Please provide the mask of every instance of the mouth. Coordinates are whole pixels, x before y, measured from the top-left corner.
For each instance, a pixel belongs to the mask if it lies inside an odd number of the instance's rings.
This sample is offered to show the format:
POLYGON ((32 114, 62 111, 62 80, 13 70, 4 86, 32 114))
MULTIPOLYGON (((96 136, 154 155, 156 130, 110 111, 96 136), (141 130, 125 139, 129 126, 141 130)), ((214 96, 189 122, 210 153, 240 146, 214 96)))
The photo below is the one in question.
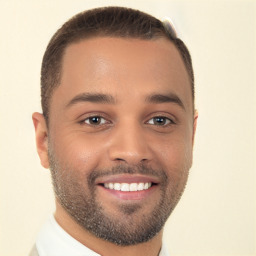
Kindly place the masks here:
POLYGON ((107 189, 119 191, 128 192, 133 192, 147 190, 151 187, 152 187, 153 183, 152 182, 148 182, 144 183, 145 182, 135 183, 113 183, 109 182, 111 183, 107 183, 101 184, 107 189))
POLYGON ((133 176, 121 175, 123 176, 119 176, 109 177, 105 180, 101 182, 98 182, 99 187, 101 187, 103 191, 111 196, 113 196, 116 198, 127 200, 140 200, 146 198, 152 194, 155 190, 159 184, 158 181, 154 180, 154 178, 147 177, 143 176, 133 176))

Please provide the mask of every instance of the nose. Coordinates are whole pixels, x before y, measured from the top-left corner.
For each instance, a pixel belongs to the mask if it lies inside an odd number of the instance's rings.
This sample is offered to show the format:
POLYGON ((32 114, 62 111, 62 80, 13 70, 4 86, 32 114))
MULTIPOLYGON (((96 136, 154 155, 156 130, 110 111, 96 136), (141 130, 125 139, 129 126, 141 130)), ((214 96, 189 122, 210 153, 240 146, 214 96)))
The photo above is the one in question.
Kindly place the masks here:
POLYGON ((135 124, 131 125, 131 122, 129 125, 125 124, 119 126, 115 128, 112 132, 112 137, 111 144, 109 148, 109 156, 112 161, 120 162, 124 162, 130 165, 135 165, 144 162, 149 162, 152 158, 152 153, 151 153, 149 141, 146 140, 145 132, 139 124, 135 124))

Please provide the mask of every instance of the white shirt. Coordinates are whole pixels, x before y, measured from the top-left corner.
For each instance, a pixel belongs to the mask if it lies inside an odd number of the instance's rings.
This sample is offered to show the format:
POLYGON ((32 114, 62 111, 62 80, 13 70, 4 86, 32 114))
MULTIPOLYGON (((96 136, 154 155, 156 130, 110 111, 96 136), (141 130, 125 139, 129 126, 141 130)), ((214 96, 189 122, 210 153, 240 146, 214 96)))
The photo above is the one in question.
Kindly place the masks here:
MULTIPOLYGON (((40 256, 97 256, 101 256, 85 246, 76 240, 65 231, 60 226, 52 215, 45 224, 41 230, 38 236, 36 243, 36 247, 40 256)), ((161 250, 159 256, 169 256, 168 252, 165 246, 163 245, 161 250)))

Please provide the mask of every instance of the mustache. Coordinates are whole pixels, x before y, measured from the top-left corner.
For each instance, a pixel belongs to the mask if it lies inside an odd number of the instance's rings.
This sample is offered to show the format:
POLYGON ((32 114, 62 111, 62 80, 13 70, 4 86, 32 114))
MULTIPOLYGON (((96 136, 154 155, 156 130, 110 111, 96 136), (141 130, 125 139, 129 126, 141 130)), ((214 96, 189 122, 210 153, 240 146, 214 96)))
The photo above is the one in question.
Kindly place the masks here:
POLYGON ((146 166, 142 164, 132 166, 121 164, 108 169, 100 170, 93 170, 89 175, 87 179, 89 185, 93 185, 94 184, 96 179, 103 177, 112 175, 125 174, 137 174, 148 175, 156 177, 162 181, 167 181, 168 177, 163 169, 158 169, 158 170, 151 168, 153 167, 146 166))

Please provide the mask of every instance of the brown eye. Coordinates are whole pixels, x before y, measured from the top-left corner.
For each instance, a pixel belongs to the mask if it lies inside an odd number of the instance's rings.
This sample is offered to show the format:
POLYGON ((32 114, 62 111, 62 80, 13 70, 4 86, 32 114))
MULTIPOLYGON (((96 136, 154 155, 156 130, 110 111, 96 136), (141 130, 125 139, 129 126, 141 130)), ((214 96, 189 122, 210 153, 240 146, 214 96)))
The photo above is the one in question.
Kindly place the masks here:
POLYGON ((84 120, 85 123, 91 125, 101 125, 106 123, 106 120, 103 118, 99 116, 94 116, 90 117, 84 120))
POLYGON ((158 116, 159 117, 155 117, 149 120, 148 123, 152 125, 163 126, 167 125, 171 123, 173 123, 170 119, 166 117, 158 116))

